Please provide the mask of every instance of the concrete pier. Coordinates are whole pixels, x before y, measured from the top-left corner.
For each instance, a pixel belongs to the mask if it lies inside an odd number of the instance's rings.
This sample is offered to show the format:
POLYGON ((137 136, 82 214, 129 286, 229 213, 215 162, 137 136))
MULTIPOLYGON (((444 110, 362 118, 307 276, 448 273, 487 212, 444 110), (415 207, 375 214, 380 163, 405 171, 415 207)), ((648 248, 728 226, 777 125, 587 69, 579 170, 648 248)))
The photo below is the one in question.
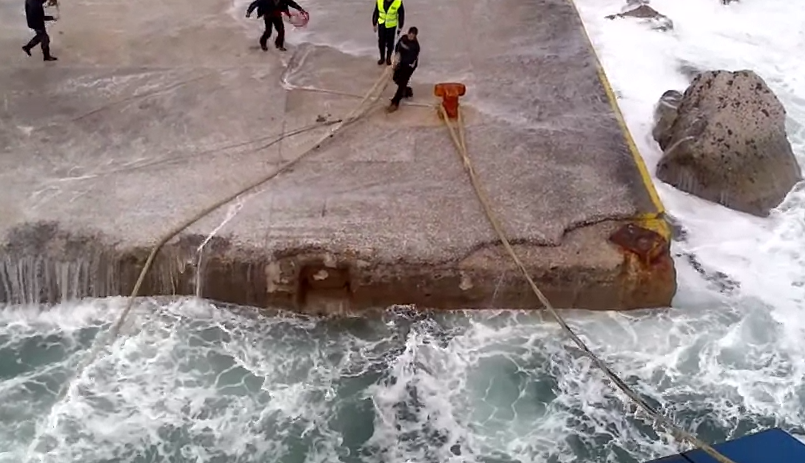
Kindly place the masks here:
MULTIPOLYGON (((383 71, 375 62, 370 3, 358 0, 301 2, 312 14, 304 42, 292 43, 286 53, 256 49, 263 21, 240 19, 246 9, 223 0, 63 1, 60 20, 50 28, 56 63, 44 63, 37 48, 29 58, 19 49, 29 38, 21 1, 0 3, 0 216, 0 302, 52 302, 68 298, 128 294, 153 244, 179 223, 301 153, 329 129, 326 123, 347 114, 383 71), (357 43, 371 51, 368 55, 348 54, 338 48, 357 43)), ((501 0, 481 2, 406 0, 406 25, 420 28, 421 64, 413 78, 414 104, 433 104, 433 84, 443 81, 465 82, 468 146, 475 168, 518 252, 547 296, 559 307, 623 309, 668 306, 676 287, 661 204, 621 121, 577 13, 567 0, 501 0)), ((489 226, 448 135, 432 108, 404 104, 394 115, 379 110, 335 136, 321 150, 258 190, 202 219, 161 250, 141 295, 198 295, 220 301, 327 313, 409 303, 432 308, 536 308, 539 304, 489 226)), ((299 40, 301 32, 288 30, 289 41, 299 40)))

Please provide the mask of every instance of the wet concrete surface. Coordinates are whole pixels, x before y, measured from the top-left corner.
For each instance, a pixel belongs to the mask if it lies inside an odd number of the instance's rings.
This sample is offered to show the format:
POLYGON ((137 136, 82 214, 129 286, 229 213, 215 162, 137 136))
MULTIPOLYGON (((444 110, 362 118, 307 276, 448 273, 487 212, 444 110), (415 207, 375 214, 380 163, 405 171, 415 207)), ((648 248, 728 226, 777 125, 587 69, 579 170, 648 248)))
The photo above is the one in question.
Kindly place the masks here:
MULTIPOLYGON (((240 9, 220 0, 116 2, 77 0, 61 6, 61 20, 51 28, 56 63, 42 63, 38 49, 30 59, 18 48, 30 38, 21 13, 5 2, 0 9, 0 89, 3 99, 0 111, 0 234, 3 238, 0 299, 15 302, 126 293, 150 246, 178 223, 300 154, 330 128, 323 126, 277 141, 281 135, 346 115, 359 99, 341 94, 363 95, 383 71, 373 56, 348 55, 336 47, 344 43, 375 43, 370 24, 371 7, 357 0, 304 3, 313 18, 305 36, 289 30, 289 41, 318 40, 319 44, 293 43, 285 54, 255 49, 262 22, 238 20, 240 9), (104 288, 40 289, 58 284, 58 263, 86 268, 88 282, 103 274, 104 288), (50 269, 39 273, 23 270, 33 260, 50 269)), ((194 294, 197 282, 203 282, 201 295, 230 302, 260 305, 322 306, 327 311, 409 302, 441 308, 533 305, 534 299, 497 243, 448 136, 432 108, 405 105, 394 115, 378 111, 337 135, 317 153, 257 191, 201 220, 162 253, 147 294, 194 294), (199 269, 196 249, 229 215, 235 215, 221 228, 199 269)), ((433 83, 458 80, 467 84, 468 146, 475 168, 512 239, 560 307, 627 308, 668 305, 674 290, 673 266, 666 261, 656 273, 658 290, 636 292, 625 279, 629 259, 606 239, 621 225, 640 215, 656 212, 596 73, 596 62, 572 5, 563 0, 479 1, 469 8, 459 0, 406 0, 407 24, 420 28, 422 62, 413 79, 414 104, 431 105, 433 83), (505 26, 492 18, 505 11, 505 26)))

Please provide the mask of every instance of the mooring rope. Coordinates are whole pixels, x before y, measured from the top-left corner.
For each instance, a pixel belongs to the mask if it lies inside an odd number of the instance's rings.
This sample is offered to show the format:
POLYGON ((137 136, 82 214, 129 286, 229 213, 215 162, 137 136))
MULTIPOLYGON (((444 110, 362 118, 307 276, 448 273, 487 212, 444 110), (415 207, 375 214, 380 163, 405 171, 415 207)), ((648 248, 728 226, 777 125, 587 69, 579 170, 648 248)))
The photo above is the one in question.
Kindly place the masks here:
MULTIPOLYGON (((495 214, 474 170, 467 150, 465 130, 461 109, 459 108, 457 125, 458 130, 452 125, 442 105, 438 105, 439 111, 461 158, 475 192, 489 221, 504 247, 522 273, 538 299, 573 341, 615 385, 637 405, 667 429, 678 439, 701 449, 720 463, 736 463, 706 443, 681 428, 649 404, 633 390, 599 358, 595 355, 567 324, 534 282, 525 266, 516 254, 495 214)), ((58 403, 69 389, 74 379, 80 377, 88 366, 93 362, 104 346, 118 337, 121 329, 133 307, 134 302, 159 250, 169 241, 183 231, 211 213, 242 195, 264 184, 295 165, 318 149, 330 138, 352 123, 364 117, 372 107, 364 104, 370 100, 376 100, 388 84, 392 67, 388 67, 350 113, 339 122, 307 150, 281 165, 271 173, 247 185, 238 191, 210 205, 176 226, 163 236, 152 249, 141 271, 124 309, 106 335, 93 345, 91 351, 80 365, 72 379, 65 382, 54 402, 58 403)), ((32 442, 25 460, 30 461, 30 450, 35 449, 39 435, 32 442)))
POLYGON ((526 279, 537 298, 573 341, 614 384, 621 391, 626 395, 648 414, 661 423, 678 439, 701 449, 720 463, 736 463, 709 445, 683 429, 674 423, 649 404, 631 388, 600 359, 596 356, 568 325, 563 318, 555 309, 533 280, 525 266, 517 255, 509 241, 503 228, 496 216, 489 200, 477 177, 470 159, 466 143, 465 128, 461 108, 458 109, 457 130, 451 123, 443 106, 439 104, 439 111, 443 121, 449 130, 451 138, 460 156, 473 188, 481 204, 487 218, 504 247, 526 279))
MULTIPOLYGON (((84 371, 95 359, 105 345, 114 341, 120 333, 121 329, 134 305, 134 301, 138 294, 148 272, 153 264, 155 258, 161 248, 169 241, 183 231, 214 211, 244 194, 259 187, 292 167, 317 150, 327 141, 349 125, 359 120, 368 114, 373 105, 366 105, 369 100, 373 102, 378 99, 388 84, 392 69, 389 65, 366 94, 348 115, 343 118, 308 149, 278 167, 271 173, 245 186, 236 192, 223 198, 203 209, 179 224, 163 235, 152 249, 141 271, 127 302, 126 306, 105 336, 100 336, 98 341, 94 343, 89 353, 80 364, 74 376, 65 382, 56 398, 54 405, 60 401, 65 393, 69 390, 74 380, 82 375, 84 371)), ((32 442, 25 460, 30 462, 31 456, 31 450, 35 450, 38 443, 38 435, 32 442)))

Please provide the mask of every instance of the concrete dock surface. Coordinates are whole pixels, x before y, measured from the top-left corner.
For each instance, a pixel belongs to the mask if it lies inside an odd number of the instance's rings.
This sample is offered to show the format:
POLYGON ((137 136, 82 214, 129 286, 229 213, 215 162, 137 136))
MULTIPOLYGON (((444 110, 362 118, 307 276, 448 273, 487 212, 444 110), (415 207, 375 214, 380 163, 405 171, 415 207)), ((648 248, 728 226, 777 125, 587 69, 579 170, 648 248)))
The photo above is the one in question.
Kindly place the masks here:
MULTIPOLYGON (((433 84, 446 81, 465 82, 468 94, 463 99, 470 157, 513 244, 539 285, 558 308, 623 309, 668 306, 675 291, 675 275, 660 217, 661 211, 598 74, 597 61, 573 5, 566 0, 405 1, 406 25, 419 27, 422 55, 412 82, 414 99, 391 115, 381 109, 337 134, 314 154, 261 188, 196 223, 162 249, 141 293, 196 295, 226 302, 331 313, 400 303, 435 308, 538 308, 538 303, 487 222, 447 131, 433 108, 433 84), (650 258, 613 243, 610 236, 629 223, 648 228, 659 223, 660 251, 650 258)), ((0 192, 0 302, 52 302, 69 298, 128 294, 152 246, 174 226, 302 153, 357 104, 381 74, 371 22, 371 1, 300 1, 312 16, 307 29, 295 30, 287 24, 288 52, 257 48, 263 20, 244 18, 246 4, 220 0, 62 1, 59 22, 49 24, 55 63, 44 63, 37 47, 30 58, 19 49, 33 34, 25 25, 23 1, 0 3, 0 192)), ((391 84, 379 104, 386 105, 395 88, 391 84)))

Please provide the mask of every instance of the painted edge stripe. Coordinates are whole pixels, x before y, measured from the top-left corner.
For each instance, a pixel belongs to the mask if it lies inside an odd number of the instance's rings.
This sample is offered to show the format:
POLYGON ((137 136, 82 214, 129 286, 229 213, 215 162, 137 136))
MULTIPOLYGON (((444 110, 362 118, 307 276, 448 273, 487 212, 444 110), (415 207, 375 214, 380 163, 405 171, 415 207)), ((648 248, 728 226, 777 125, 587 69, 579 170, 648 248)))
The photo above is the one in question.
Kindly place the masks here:
POLYGON ((598 76, 622 133, 628 149, 632 156, 642 181, 651 201, 656 209, 655 213, 641 214, 637 219, 644 221, 660 220, 663 224, 654 224, 655 226, 659 225, 660 230, 655 230, 662 234, 668 240, 670 236, 670 230, 663 216, 665 209, 654 185, 652 178, 631 134, 618 104, 617 99, 604 70, 599 57, 590 38, 574 0, 567 0, 574 9, 582 31, 595 60, 598 76))

